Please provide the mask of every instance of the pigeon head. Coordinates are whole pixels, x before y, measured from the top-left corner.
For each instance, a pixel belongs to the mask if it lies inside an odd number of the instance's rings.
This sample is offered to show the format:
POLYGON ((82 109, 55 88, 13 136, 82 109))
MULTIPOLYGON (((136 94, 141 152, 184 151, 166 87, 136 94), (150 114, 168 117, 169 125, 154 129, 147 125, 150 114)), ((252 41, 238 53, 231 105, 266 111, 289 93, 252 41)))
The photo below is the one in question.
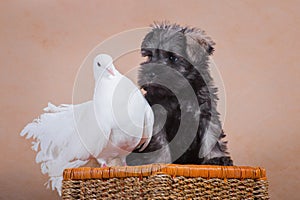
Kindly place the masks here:
POLYGON ((96 81, 100 77, 110 77, 110 78, 116 75, 116 70, 113 64, 113 61, 112 57, 106 54, 98 54, 94 59, 93 65, 94 71, 94 77, 96 81))

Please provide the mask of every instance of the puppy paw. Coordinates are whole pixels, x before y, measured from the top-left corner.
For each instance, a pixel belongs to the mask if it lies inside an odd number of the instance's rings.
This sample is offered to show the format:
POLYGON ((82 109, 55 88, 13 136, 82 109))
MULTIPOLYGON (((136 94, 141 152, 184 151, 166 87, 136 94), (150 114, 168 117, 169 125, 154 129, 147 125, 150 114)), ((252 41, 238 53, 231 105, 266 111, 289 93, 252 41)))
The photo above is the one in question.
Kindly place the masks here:
POLYGON ((205 165, 216 165, 229 166, 233 166, 233 162, 231 158, 232 157, 227 156, 223 156, 225 157, 218 157, 212 158, 208 160, 203 163, 205 165))

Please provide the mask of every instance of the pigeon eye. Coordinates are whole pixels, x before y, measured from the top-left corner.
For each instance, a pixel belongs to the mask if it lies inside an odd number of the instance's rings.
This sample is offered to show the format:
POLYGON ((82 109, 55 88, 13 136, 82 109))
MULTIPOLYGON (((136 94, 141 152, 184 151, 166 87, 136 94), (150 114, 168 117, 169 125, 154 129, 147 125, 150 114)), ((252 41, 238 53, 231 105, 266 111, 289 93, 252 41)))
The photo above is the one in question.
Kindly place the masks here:
POLYGON ((170 55, 169 58, 170 61, 173 62, 177 62, 178 61, 178 57, 174 55, 170 55))
POLYGON ((101 65, 98 61, 97 64, 100 68, 101 66, 101 65))

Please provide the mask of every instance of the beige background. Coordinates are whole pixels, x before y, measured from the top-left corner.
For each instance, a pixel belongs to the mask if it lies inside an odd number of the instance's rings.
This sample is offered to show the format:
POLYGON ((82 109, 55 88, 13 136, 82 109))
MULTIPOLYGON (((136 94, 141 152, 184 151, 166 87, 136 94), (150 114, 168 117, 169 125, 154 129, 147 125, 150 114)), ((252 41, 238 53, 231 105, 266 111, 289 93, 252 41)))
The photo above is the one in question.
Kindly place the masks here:
MULTIPOLYGON (((34 118, 41 114, 48 101, 58 104, 72 102, 72 90, 78 68, 89 51, 99 43, 114 34, 134 28, 147 26, 155 20, 167 20, 185 25, 190 25, 203 28, 217 43, 214 59, 222 76, 226 89, 227 100, 226 104, 227 112, 224 128, 228 136, 229 148, 236 165, 262 166, 266 168, 270 184, 270 192, 272 199, 298 199, 299 185, 299 139, 300 118, 299 69, 300 1, 262 0, 191 1, 158 1, 154 0, 140 1, 33 1, 1 1, 0 6, 0 78, 1 90, 0 107, 1 112, 0 123, 0 199, 58 199, 57 194, 43 187, 48 177, 41 174, 39 167, 34 161, 35 153, 30 148, 30 142, 19 136, 21 129, 34 118)), ((140 62, 141 58, 137 56, 131 56, 131 63, 124 64, 120 70, 124 73, 140 62)))

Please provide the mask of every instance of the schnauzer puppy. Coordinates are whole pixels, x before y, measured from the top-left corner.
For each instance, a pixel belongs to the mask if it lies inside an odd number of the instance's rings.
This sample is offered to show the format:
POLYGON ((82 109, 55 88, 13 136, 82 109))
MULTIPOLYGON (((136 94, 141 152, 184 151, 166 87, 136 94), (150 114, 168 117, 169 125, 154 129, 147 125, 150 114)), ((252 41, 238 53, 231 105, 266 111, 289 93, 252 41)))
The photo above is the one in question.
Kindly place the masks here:
POLYGON ((226 150, 226 142, 222 140, 225 136, 221 126, 219 115, 216 109, 217 105, 217 88, 214 87, 212 78, 209 71, 209 57, 214 51, 213 45, 216 44, 202 30, 195 28, 184 27, 174 24, 163 23, 152 25, 152 30, 145 37, 141 46, 141 54, 148 59, 141 65, 138 77, 138 84, 146 92, 145 97, 153 109, 155 118, 154 127, 154 135, 148 147, 142 153, 137 150, 127 157, 127 163, 130 165, 137 165, 153 163, 199 164, 228 165, 234 164, 226 150))

